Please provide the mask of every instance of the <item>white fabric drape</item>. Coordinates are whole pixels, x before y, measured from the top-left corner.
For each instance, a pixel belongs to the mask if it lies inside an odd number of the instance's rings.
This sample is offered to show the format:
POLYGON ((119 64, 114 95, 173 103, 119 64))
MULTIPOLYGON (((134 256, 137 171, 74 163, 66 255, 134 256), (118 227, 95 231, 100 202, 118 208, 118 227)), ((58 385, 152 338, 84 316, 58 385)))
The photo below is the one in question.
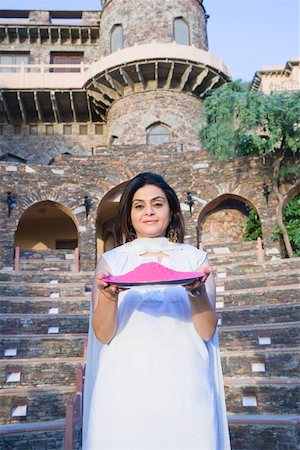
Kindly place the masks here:
MULTIPOLYGON (((136 287, 119 294, 118 319, 117 333, 109 345, 102 345, 95 337, 91 324, 92 306, 91 310, 84 397, 83 450, 191 450, 230 450, 217 331, 209 342, 203 341, 193 327, 187 293, 182 286, 168 285, 136 287)), ((123 275, 144 262, 157 261, 156 257, 144 255, 161 251, 166 255, 160 263, 174 270, 185 271, 196 271, 208 264, 206 253, 186 244, 172 244, 165 238, 141 238, 105 253, 98 262, 95 274, 108 270, 114 275, 123 275)), ((215 305, 215 285, 212 275, 206 281, 207 292, 211 303, 215 305)), ((94 282, 92 304, 96 302, 97 290, 94 282)))

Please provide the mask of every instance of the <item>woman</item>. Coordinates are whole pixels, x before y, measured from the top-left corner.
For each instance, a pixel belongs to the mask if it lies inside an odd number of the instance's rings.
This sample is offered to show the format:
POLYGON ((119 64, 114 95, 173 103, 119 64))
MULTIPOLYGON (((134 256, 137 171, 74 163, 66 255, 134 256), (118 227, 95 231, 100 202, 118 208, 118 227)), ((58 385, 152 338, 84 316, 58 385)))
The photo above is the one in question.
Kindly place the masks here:
POLYGON ((175 285, 161 285, 136 287, 126 290, 118 288, 102 280, 108 275, 122 275, 147 262, 155 262, 177 271, 205 271, 208 275, 211 271, 205 253, 183 242, 184 224, 179 202, 174 191, 161 176, 150 173, 142 173, 132 179, 125 189, 120 202, 117 223, 117 237, 119 246, 105 253, 98 262, 95 274, 92 299, 91 326, 89 336, 85 390, 83 450, 127 449, 132 450, 168 450, 172 449, 225 450, 230 449, 226 417, 216 329, 217 319, 215 311, 215 285, 211 273, 205 283, 197 280, 187 286, 175 285))

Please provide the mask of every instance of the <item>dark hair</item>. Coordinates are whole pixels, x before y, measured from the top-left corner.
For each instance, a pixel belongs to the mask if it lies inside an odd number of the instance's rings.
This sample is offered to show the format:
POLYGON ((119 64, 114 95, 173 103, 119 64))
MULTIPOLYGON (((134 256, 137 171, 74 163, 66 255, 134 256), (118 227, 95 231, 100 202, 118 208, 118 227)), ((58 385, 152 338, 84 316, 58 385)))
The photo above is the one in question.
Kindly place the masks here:
POLYGON ((170 210, 170 223, 166 231, 167 235, 171 227, 177 235, 177 242, 183 242, 184 238, 184 219, 181 210, 178 198, 175 192, 168 184, 161 175, 149 172, 145 172, 137 175, 128 183, 123 192, 119 205, 116 223, 116 237, 117 245, 119 245, 132 240, 132 235, 133 229, 131 221, 131 214, 132 200, 134 195, 137 190, 146 185, 155 185, 163 190, 167 198, 170 210))

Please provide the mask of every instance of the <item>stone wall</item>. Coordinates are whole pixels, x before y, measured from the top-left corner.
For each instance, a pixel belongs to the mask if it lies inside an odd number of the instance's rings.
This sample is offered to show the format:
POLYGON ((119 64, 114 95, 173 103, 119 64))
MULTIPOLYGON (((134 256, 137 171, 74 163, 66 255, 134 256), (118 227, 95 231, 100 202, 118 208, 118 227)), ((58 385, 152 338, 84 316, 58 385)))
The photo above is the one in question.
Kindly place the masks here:
MULTIPOLYGON (((53 128, 53 134, 47 136, 46 125, 41 123, 36 125, 37 135, 30 135, 30 125, 23 124, 19 135, 14 134, 14 127, 11 125, 6 125, 0 138, 0 153, 8 152, 21 158, 30 163, 48 164, 56 156, 65 153, 69 153, 72 155, 92 155, 93 149, 106 143, 106 134, 95 134, 95 124, 90 123, 84 124, 74 123, 66 124, 72 127, 72 135, 64 135, 64 124, 60 123, 56 123, 52 124, 53 128), (86 130, 87 134, 80 134, 80 125, 86 125, 86 130)), ((105 133, 106 126, 102 131, 105 133)))
MULTIPOLYGON (((30 164, 0 163, 1 183, 2 187, 1 194, 2 199, 0 223, 1 243, 1 267, 12 267, 14 251, 14 236, 20 219, 29 206, 44 200, 54 201, 64 206, 76 220, 79 232, 79 241, 81 268, 85 270, 93 270, 96 258, 96 223, 101 224, 102 216, 98 216, 99 205, 102 205, 102 215, 105 210, 105 203, 100 203, 107 194, 139 172, 150 171, 162 174, 177 192, 183 209, 186 223, 186 241, 198 245, 198 230, 208 211, 213 211, 223 198, 236 199, 253 207, 259 214, 262 224, 265 249, 269 257, 279 253, 276 242, 272 241, 271 236, 276 224, 276 214, 277 200, 272 192, 267 205, 262 192, 263 179, 271 186, 270 167, 262 164, 261 158, 240 158, 226 163, 212 160, 203 152, 178 152, 172 144, 158 146, 130 146, 107 148, 106 152, 99 150, 100 155, 85 157, 63 157, 53 165, 49 166, 30 164), (6 194, 10 190, 16 197, 16 207, 9 218, 7 215, 6 194), (197 199, 190 216, 185 194, 190 190, 197 199), (87 193, 92 200, 92 211, 87 221, 85 216, 84 197, 87 193)), ((293 180, 285 185, 285 191, 292 190, 293 180)))
POLYGON ((202 4, 196 0, 190 1, 188 7, 186 0, 165 0, 162 2, 158 0, 134 0, 126 0, 120 1, 116 0, 112 0, 106 3, 101 16, 101 50, 103 57, 110 53, 110 33, 114 25, 122 23, 124 36, 124 47, 146 44, 154 42, 167 43, 173 42, 173 22, 176 17, 183 17, 188 22, 190 29, 190 45, 204 50, 208 50, 205 13, 202 4))
POLYGON ((107 133, 108 139, 112 136, 118 136, 117 145, 146 144, 147 138, 147 128, 156 123, 160 122, 166 125, 170 131, 171 137, 171 141, 175 143, 178 149, 189 150, 199 149, 200 145, 195 122, 195 118, 198 114, 199 104, 199 100, 194 96, 189 94, 176 91, 166 91, 162 90, 158 91, 154 89, 150 92, 145 92, 138 94, 130 95, 114 102, 108 112, 107 127, 107 133))

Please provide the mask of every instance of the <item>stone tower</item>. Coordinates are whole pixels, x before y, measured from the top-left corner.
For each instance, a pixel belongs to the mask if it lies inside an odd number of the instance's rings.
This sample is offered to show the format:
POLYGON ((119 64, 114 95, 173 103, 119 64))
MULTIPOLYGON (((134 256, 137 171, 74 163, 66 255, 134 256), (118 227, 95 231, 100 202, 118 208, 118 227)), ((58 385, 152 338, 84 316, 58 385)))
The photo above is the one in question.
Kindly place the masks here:
POLYGON ((100 40, 101 58, 88 72, 88 79, 85 86, 97 105, 99 114, 107 124, 107 144, 124 145, 171 142, 175 142, 179 149, 198 150, 199 145, 194 124, 202 98, 210 89, 218 87, 228 80, 228 70, 220 61, 215 59, 208 51, 206 27, 207 16, 201 0, 166 0, 162 2, 158 0, 103 0, 100 27, 100 40))

